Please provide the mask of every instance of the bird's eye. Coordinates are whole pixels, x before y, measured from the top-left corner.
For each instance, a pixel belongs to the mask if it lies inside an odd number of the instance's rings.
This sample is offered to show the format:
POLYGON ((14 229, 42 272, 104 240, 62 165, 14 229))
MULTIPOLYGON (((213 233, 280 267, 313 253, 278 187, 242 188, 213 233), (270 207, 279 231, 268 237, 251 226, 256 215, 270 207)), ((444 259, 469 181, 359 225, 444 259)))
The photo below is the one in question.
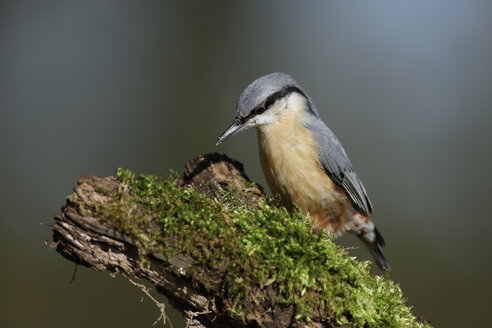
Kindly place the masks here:
POLYGON ((258 115, 263 113, 264 111, 265 113, 266 108, 263 106, 258 107, 255 111, 257 115, 258 113, 258 115))

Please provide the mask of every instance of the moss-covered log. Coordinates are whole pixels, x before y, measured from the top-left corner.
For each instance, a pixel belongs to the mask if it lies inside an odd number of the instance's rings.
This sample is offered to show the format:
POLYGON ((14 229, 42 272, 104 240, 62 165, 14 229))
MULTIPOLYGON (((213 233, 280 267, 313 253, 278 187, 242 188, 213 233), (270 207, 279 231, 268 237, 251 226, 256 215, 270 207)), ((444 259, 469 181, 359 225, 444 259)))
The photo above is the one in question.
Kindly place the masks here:
POLYGON ((244 173, 241 164, 222 155, 208 154, 187 163, 182 179, 172 175, 165 179, 143 175, 136 178, 130 171, 118 169, 116 177, 101 178, 90 176, 80 178, 74 192, 68 196, 66 205, 55 219, 53 239, 59 252, 68 259, 95 269, 122 273, 148 280, 180 310, 198 313, 194 318, 196 325, 209 327, 430 327, 415 318, 404 302, 400 288, 386 277, 372 275, 366 262, 359 262, 333 243, 325 233, 313 230, 308 219, 299 211, 291 214, 266 197, 259 186, 251 182, 244 173))

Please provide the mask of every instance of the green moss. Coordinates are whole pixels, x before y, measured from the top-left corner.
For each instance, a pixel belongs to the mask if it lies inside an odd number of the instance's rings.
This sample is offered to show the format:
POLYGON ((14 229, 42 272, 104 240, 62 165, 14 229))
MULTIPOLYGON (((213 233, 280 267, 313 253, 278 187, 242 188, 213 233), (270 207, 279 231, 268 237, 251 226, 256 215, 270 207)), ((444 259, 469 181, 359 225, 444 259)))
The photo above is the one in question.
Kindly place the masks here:
POLYGON ((187 273, 206 287, 206 283, 201 278, 208 268, 214 268, 226 264, 228 311, 240 318, 244 313, 244 299, 252 299, 254 292, 271 285, 280 291, 280 302, 296 305, 296 315, 299 320, 309 321, 311 314, 328 311, 338 324, 348 324, 354 327, 430 327, 425 323, 418 322, 405 302, 400 287, 387 278, 370 274, 368 262, 359 262, 333 243, 324 232, 314 232, 308 220, 299 210, 290 215, 284 208, 278 208, 269 200, 261 203, 259 209, 245 208, 232 191, 226 192, 219 203, 195 192, 193 188, 176 186, 177 175, 173 172, 168 179, 160 179, 151 175, 142 175, 137 178, 129 170, 117 169, 117 177, 121 183, 113 200, 98 210, 121 231, 133 237, 141 247, 142 253, 151 250, 170 256, 177 253, 187 253, 196 260, 192 267, 187 269, 187 273), (149 224, 153 217, 157 225, 149 224))

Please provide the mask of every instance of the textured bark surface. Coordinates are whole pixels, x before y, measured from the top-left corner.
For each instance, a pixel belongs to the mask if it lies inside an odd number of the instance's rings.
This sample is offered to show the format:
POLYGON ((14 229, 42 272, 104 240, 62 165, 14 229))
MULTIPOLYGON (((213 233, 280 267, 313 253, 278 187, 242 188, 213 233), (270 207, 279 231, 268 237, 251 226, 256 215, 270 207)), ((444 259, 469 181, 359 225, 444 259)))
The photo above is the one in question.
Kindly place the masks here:
MULTIPOLYGON (((119 181, 114 177, 105 177, 85 176, 79 179, 73 193, 68 196, 66 204, 55 218, 53 240, 59 253, 71 261, 101 271, 120 272, 129 277, 137 277, 148 281, 155 285, 158 291, 167 296, 174 306, 183 312, 186 318, 192 316, 189 327, 335 327, 328 313, 313 313, 311 324, 297 322, 294 318, 295 306, 283 306, 278 301, 278 291, 272 286, 258 290, 255 294, 255 300, 244 300, 245 320, 236 319, 226 311, 228 305, 224 303, 223 287, 226 279, 224 267, 213 268, 204 275, 209 290, 203 289, 203 282, 193 280, 184 273, 194 259, 186 254, 176 254, 170 260, 161 255, 148 252, 144 254, 130 237, 117 231, 101 218, 96 209, 98 205, 111 201, 111 195, 119 189, 119 181)), ((207 154, 188 162, 185 167, 185 171, 179 183, 192 185, 200 192, 204 192, 209 197, 220 199, 219 190, 232 186, 240 195, 240 199, 249 206, 256 206, 257 200, 264 196, 261 187, 251 184, 245 189, 245 181, 249 181, 240 163, 223 155, 207 154)), ((149 225, 155 224, 150 216, 149 225)), ((137 214, 139 209, 133 209, 137 214)))

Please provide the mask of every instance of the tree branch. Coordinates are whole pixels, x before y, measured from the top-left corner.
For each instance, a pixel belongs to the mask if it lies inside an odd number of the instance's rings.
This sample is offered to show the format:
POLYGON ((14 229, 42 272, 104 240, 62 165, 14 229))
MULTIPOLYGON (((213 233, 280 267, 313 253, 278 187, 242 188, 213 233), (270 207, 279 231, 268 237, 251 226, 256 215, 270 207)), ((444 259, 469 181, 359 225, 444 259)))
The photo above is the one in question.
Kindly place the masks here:
MULTIPOLYGON (((356 319, 357 310, 343 309, 338 314, 336 304, 326 304, 328 298, 317 297, 320 291, 316 284, 326 284, 320 277, 305 283, 306 290, 286 292, 289 288, 277 274, 278 270, 270 267, 264 272, 265 280, 249 282, 247 288, 241 288, 241 282, 258 276, 260 266, 254 266, 255 272, 247 274, 244 269, 257 264, 261 257, 261 251, 254 249, 246 260, 243 269, 236 258, 238 241, 250 247, 243 234, 234 235, 243 222, 230 219, 237 207, 241 213, 263 213, 258 201, 266 201, 262 189, 247 178, 241 164, 223 155, 206 154, 187 163, 182 178, 175 182, 181 187, 171 187, 186 195, 176 201, 164 192, 165 183, 156 187, 152 184, 155 178, 134 181, 132 177, 105 177, 85 176, 80 178, 61 213, 56 215, 53 227, 53 240, 59 253, 71 261, 101 271, 117 272, 147 280, 155 286, 159 292, 167 296, 174 306, 187 316, 189 327, 330 327, 357 326, 358 320, 367 326, 372 327, 370 319, 356 319), (205 214, 183 224, 182 228, 170 225, 178 210, 182 210, 191 203, 195 212, 212 206, 212 210, 224 215, 226 231, 213 234, 208 230, 199 230, 208 237, 205 246, 197 243, 197 233, 191 232, 206 224, 200 221, 205 214), (310 305, 309 318, 302 314, 301 302, 305 299, 310 305), (207 199, 189 195, 190 190, 187 185, 206 195, 207 199), (213 204, 227 204, 233 209, 216 209, 213 204), (150 198, 149 189, 159 194, 157 198, 150 198), (216 253, 211 252, 212 246, 221 251, 216 253), (231 192, 236 198, 230 202, 231 192), (219 237, 226 233, 229 237, 219 237)), ((345 272, 341 268, 326 267, 333 272, 330 279, 341 279, 348 286, 347 279, 356 285, 362 283, 351 277, 343 279, 338 276, 345 272)), ((411 316, 408 327, 426 326, 411 316)), ((278 219, 281 229, 283 224, 290 229, 283 213, 278 219)), ((367 266, 356 264, 364 274, 369 277, 367 266)), ((346 262, 348 257, 343 250, 337 250, 346 262)), ((305 238, 317 238, 308 233, 305 238)), ((319 243, 331 243, 328 239, 319 243)))

